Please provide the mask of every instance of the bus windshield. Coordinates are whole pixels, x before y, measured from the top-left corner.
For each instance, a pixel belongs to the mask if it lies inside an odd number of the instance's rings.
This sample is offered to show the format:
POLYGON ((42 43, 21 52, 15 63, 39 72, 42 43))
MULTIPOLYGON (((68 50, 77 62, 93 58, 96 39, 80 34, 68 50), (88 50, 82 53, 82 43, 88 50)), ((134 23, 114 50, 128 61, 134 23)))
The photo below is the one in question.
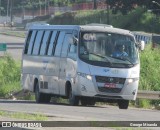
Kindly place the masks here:
POLYGON ((118 34, 114 33, 102 32, 81 32, 80 36, 79 49, 79 58, 83 61, 90 64, 98 66, 111 67, 118 67, 123 68, 127 67, 132 67, 137 64, 139 63, 138 55, 138 51, 133 37, 128 35, 118 34))

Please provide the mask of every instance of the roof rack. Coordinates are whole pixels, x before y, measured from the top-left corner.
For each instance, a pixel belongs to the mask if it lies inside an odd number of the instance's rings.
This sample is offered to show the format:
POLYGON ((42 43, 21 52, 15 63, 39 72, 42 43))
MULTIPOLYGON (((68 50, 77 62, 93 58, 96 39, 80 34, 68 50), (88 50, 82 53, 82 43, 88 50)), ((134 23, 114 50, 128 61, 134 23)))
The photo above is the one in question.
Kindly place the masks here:
POLYGON ((85 25, 92 26, 101 26, 110 27, 114 28, 113 27, 112 25, 105 24, 93 23, 89 23, 91 24, 87 24, 85 25))

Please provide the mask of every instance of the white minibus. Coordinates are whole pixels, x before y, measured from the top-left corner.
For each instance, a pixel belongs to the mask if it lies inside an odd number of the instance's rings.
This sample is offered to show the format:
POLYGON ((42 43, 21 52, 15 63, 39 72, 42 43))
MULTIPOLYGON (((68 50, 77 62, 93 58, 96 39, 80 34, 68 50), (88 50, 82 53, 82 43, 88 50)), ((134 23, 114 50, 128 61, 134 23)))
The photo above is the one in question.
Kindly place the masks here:
POLYGON ((139 48, 135 41, 134 35, 129 31, 112 27, 113 26, 97 25, 92 24, 90 25, 45 25, 33 26, 28 30, 28 34, 26 38, 22 59, 22 74, 21 76, 23 89, 31 91, 35 93, 35 98, 37 103, 46 103, 50 102, 51 97, 58 96, 63 97, 69 99, 69 105, 79 105, 79 101, 83 106, 90 105, 94 105, 97 101, 110 102, 117 102, 120 109, 127 109, 129 104, 129 100, 135 100, 137 95, 140 72, 140 64, 138 52, 139 48))

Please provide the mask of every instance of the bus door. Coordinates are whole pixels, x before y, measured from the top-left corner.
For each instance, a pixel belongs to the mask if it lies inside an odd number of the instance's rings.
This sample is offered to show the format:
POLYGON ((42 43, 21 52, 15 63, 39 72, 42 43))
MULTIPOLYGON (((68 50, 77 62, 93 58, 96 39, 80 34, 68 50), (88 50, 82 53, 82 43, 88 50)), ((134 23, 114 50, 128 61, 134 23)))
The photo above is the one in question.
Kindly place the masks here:
POLYGON ((53 62, 54 60, 54 67, 56 72, 54 73, 57 75, 54 75, 53 84, 54 95, 55 94, 59 94, 60 93, 59 82, 59 77, 61 69, 60 66, 60 59, 62 46, 65 34, 65 31, 60 31, 57 42, 54 53, 53 62))
POLYGON ((63 43, 61 53, 60 66, 59 81, 60 94, 63 95, 65 95, 65 88, 66 76, 67 62, 67 56, 69 45, 69 44, 72 40, 73 35, 68 33, 67 35, 66 33, 63 43))

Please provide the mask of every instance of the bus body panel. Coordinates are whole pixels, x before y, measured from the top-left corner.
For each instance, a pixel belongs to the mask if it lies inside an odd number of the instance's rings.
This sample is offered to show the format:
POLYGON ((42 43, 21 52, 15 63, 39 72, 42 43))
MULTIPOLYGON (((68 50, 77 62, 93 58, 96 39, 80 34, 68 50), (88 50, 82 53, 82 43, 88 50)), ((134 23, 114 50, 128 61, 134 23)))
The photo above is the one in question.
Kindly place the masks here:
MULTIPOLYGON (((79 95, 88 96, 92 96, 90 97, 97 95, 97 94, 111 96, 117 96, 117 99, 119 95, 120 96, 124 99, 135 100, 136 98, 137 93, 138 89, 139 76, 139 72, 140 66, 138 65, 132 68, 127 68, 129 69, 123 68, 125 69, 119 68, 111 68, 95 66, 86 64, 86 63, 80 61, 78 65, 78 67, 77 71, 83 73, 87 74, 92 76, 92 80, 89 80, 81 76, 78 76, 78 78, 79 82, 78 82, 80 89, 79 95), (100 92, 98 89, 98 85, 99 87, 103 87, 105 86, 105 82, 101 83, 97 82, 95 76, 109 77, 112 78, 124 78, 126 79, 124 85, 119 85, 117 84, 118 87, 123 87, 123 88, 120 93, 112 93, 100 92), (127 81, 127 79, 135 79, 135 81, 134 82, 129 84, 127 81)), ((106 82, 107 84, 107 81, 106 82)))

